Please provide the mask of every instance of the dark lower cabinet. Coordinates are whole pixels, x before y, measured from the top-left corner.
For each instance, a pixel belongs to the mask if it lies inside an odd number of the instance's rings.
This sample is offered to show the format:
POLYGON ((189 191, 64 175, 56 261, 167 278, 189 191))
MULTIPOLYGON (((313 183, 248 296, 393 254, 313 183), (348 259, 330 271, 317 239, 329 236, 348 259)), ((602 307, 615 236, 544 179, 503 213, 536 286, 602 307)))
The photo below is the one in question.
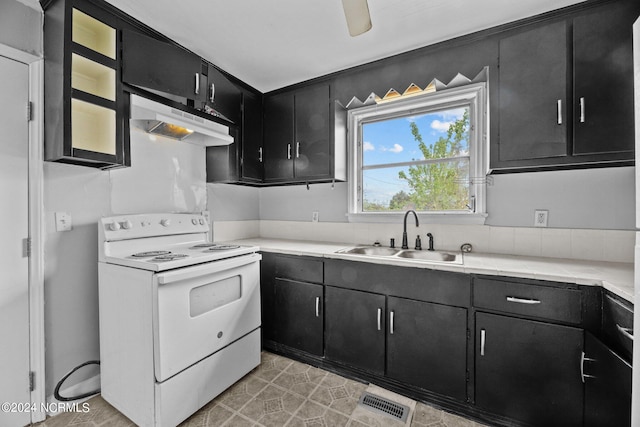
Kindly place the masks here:
POLYGON ((599 427, 612 426, 627 427, 631 425, 631 403, 632 381, 632 369, 631 365, 588 332, 585 332, 585 359, 584 364, 585 384, 584 388, 585 392, 585 427, 599 427))
POLYGON ((388 296, 388 316, 389 322, 387 340, 387 376, 406 383, 463 401, 466 399, 467 331, 467 309, 388 296))
POLYGON ((278 342, 287 346, 316 355, 323 356, 323 285, 293 281, 276 278, 274 282, 274 319, 276 327, 274 339, 278 342))
POLYGON ((327 286, 325 292, 325 358, 372 372, 379 375, 383 375, 385 366, 385 322, 386 300, 384 295, 327 286))
POLYGON ((480 408, 530 426, 583 426, 583 385, 580 373, 583 344, 583 329, 484 313, 476 313, 475 403, 480 408))

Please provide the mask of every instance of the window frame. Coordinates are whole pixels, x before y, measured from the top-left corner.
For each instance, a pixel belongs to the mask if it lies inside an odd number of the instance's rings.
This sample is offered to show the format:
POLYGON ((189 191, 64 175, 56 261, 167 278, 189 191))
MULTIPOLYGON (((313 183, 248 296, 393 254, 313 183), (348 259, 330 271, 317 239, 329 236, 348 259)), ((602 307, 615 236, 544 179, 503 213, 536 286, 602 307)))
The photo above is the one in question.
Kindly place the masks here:
POLYGON ((487 215, 486 192, 486 176, 490 171, 488 166, 489 152, 489 106, 487 82, 482 82, 413 96, 353 109, 347 112, 348 149, 348 217, 350 222, 395 222, 405 212, 363 212, 361 191, 363 175, 362 168, 362 125, 371 122, 429 112, 464 107, 469 108, 469 173, 470 177, 469 194, 474 206, 468 211, 418 211, 422 221, 435 223, 483 224, 487 215))

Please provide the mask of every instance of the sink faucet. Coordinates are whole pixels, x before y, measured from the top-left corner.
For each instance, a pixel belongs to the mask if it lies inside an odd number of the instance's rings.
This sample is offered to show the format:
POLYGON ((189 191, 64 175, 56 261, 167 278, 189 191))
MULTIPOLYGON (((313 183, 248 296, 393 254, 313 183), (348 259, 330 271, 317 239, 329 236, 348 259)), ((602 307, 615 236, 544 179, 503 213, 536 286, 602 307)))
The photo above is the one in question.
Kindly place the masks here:
POLYGON ((419 227, 419 222, 418 217, 415 211, 413 210, 408 210, 405 214, 404 219, 404 223, 402 241, 402 249, 408 249, 407 226, 407 217, 409 213, 413 213, 414 217, 415 217, 416 227, 419 227))
POLYGON ((428 243, 428 250, 430 251, 434 251, 434 242, 432 233, 427 233, 427 236, 429 240, 428 243))

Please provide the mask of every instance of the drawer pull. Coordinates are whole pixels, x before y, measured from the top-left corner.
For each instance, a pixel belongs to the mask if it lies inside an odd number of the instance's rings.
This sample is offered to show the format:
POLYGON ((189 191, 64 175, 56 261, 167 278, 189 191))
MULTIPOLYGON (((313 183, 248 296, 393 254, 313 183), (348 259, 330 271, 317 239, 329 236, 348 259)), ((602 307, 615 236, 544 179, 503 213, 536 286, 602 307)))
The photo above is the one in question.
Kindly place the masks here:
POLYGON ((485 355, 486 334, 486 330, 485 329, 481 329, 480 334, 480 355, 483 356, 485 355))
POLYGON ((507 296, 506 299, 509 302, 532 305, 535 304, 540 304, 541 302, 540 300, 530 299, 529 299, 507 296))
POLYGON ((315 313, 316 317, 319 317, 320 313, 320 297, 316 297, 315 300, 315 313))
POLYGON ((616 326, 619 332, 624 336, 632 341, 634 340, 634 337, 632 333, 633 329, 623 327, 618 324, 616 324, 616 326))
POLYGON ((588 375, 584 373, 584 362, 586 361, 591 362, 596 361, 595 359, 587 358, 585 352, 581 352, 580 370, 581 378, 582 382, 585 383, 585 378, 594 378, 596 377, 592 375, 588 375))
POLYGON ((381 329, 381 321, 382 309, 380 308, 378 308, 377 313, 377 330, 380 331, 381 329))

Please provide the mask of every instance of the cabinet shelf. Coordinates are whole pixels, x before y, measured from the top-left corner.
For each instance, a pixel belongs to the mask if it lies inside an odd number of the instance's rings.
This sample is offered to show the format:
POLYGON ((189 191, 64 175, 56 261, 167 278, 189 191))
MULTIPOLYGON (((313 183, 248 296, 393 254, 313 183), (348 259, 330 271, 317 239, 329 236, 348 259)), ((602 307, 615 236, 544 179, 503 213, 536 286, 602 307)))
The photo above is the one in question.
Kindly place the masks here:
POLYGON ((116 101, 116 75, 115 70, 93 61, 77 54, 73 52, 72 57, 72 88, 104 98, 112 101, 116 101))
POLYGON ((72 99, 71 115, 72 129, 71 136, 73 149, 78 149, 112 155, 116 155, 116 146, 114 142, 116 139, 116 111, 77 99, 72 99))
POLYGON ((79 10, 74 8, 73 10, 72 41, 82 45, 92 50, 102 54, 112 59, 116 60, 116 30, 79 10))

